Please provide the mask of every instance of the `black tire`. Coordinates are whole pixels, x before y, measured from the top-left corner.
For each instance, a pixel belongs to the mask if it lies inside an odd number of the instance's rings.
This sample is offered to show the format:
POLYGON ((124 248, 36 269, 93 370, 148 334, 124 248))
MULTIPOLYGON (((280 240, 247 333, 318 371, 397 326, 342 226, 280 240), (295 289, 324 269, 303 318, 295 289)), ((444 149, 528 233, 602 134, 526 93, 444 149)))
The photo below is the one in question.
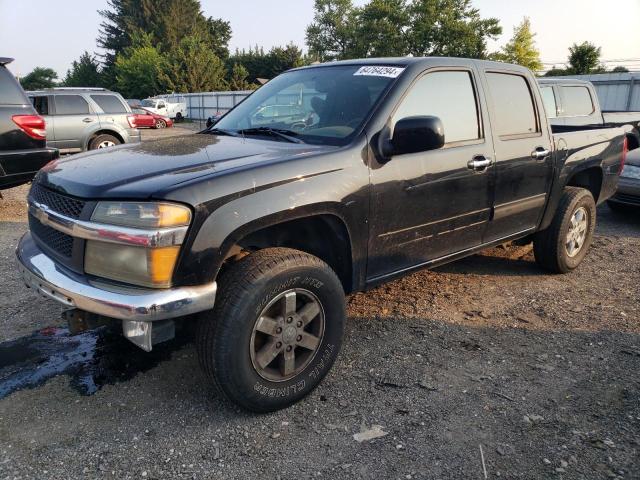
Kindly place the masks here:
POLYGON ((109 143, 114 144, 108 146, 113 146, 118 145, 122 143, 119 139, 112 135, 108 134, 100 134, 92 139, 89 144, 89 150, 94 150, 100 148, 107 148, 100 146, 109 143))
POLYGON ((183 116, 180 111, 176 114, 175 121, 178 123, 182 121, 183 117, 183 116))
POLYGON ((586 255, 592 241, 596 222, 596 207, 592 194, 586 189, 575 187, 567 187, 564 191, 551 225, 546 229, 535 234, 534 239, 534 252, 536 261, 541 267, 554 273, 567 273, 576 268, 582 261, 586 255), (579 249, 571 257, 567 245, 567 238, 571 225, 571 218, 581 209, 586 213, 586 227, 584 240, 579 249))
POLYGON ((154 128, 157 129, 161 129, 166 128, 166 123, 164 120, 160 119, 159 119, 155 121, 154 128))
POLYGON ((268 248, 248 255, 228 268, 220 278, 216 303, 213 311, 201 313, 196 339, 198 354, 201 365, 214 384, 228 399, 246 409, 255 412, 268 412, 284 408, 301 399, 312 391, 329 371, 341 348, 345 319, 345 298, 342 285, 333 270, 321 260, 304 252, 285 248, 268 248), (277 381, 266 379, 254 365, 252 352, 255 327, 259 318, 272 300, 293 289, 310 292, 318 301, 323 317, 323 331, 317 347, 300 366, 301 370, 292 377, 277 381))

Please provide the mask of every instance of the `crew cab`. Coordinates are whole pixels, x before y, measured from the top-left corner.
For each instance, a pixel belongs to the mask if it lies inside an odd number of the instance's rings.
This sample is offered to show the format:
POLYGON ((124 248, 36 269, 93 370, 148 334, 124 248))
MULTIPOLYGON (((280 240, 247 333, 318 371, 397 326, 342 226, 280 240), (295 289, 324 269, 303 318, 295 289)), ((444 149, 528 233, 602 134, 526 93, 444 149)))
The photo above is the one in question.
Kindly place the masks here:
POLYGON ((285 407, 307 395, 329 371, 340 349, 345 321, 345 294, 362 291, 418 269, 436 266, 511 240, 533 241, 536 262, 551 272, 564 273, 576 269, 589 250, 596 222, 596 206, 614 193, 625 155, 625 128, 592 128, 552 134, 535 77, 524 67, 487 61, 437 57, 429 58, 384 58, 335 62, 291 70, 271 80, 209 128, 196 134, 91 152, 52 162, 39 173, 28 196, 30 232, 22 238, 16 252, 26 285, 70 307, 69 322, 75 331, 105 322, 121 322, 124 336, 146 350, 174 335, 175 322, 198 321, 197 352, 207 377, 230 399, 248 410, 263 412, 285 407), (258 111, 283 101, 304 115, 284 116, 281 123, 252 124, 258 111))
POLYGON ((626 126, 631 127, 627 134, 628 150, 633 150, 640 147, 640 112, 628 111, 602 111, 599 102, 596 90, 591 82, 574 79, 543 78, 539 80, 543 100, 553 132, 570 131, 574 129, 626 126))

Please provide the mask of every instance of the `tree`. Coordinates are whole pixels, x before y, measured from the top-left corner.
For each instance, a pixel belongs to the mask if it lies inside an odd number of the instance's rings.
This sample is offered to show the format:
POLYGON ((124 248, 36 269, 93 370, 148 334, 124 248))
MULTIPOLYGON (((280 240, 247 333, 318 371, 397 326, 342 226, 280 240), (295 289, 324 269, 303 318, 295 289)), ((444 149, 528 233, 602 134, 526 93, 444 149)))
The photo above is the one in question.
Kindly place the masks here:
POLYGON ((128 48, 116 57, 115 65, 116 89, 126 98, 144 98, 161 93, 166 89, 160 80, 161 73, 164 67, 165 59, 156 48, 151 45, 150 36, 142 36, 135 40, 134 46, 128 48))
POLYGON ((25 90, 37 90, 54 87, 58 78, 57 72, 50 68, 36 67, 28 74, 20 79, 20 83, 25 90))
POLYGON ((248 71, 248 80, 253 83, 259 78, 263 78, 270 79, 289 69, 301 66, 307 63, 300 48, 292 44, 283 47, 273 47, 269 52, 265 53, 264 49, 257 46, 248 50, 236 51, 227 61, 227 70, 231 72, 235 64, 240 64, 248 71))
POLYGON ((628 73, 629 71, 626 67, 622 66, 617 66, 610 71, 613 73, 628 73))
POLYGON ((487 58, 487 40, 497 38, 502 32, 498 19, 494 18, 483 19, 478 9, 472 7, 471 0, 414 0, 409 6, 411 17, 411 22, 409 34, 410 53, 416 56, 438 55, 447 56, 477 58, 487 58))
POLYGON ((204 39, 198 36, 188 36, 183 38, 178 47, 167 55, 164 70, 159 77, 173 92, 201 92, 227 89, 227 83, 225 79, 225 67, 223 63, 213 52, 204 39))
POLYGON ((502 52, 495 56, 496 59, 505 62, 518 64, 526 67, 535 72, 540 71, 543 67, 540 58, 539 52, 536 47, 534 38, 536 34, 531 31, 531 26, 529 18, 525 17, 521 23, 515 27, 513 36, 509 42, 502 48, 502 52))
POLYGON ((478 10, 472 7, 471 0, 371 0, 362 7, 355 7, 350 0, 315 0, 315 14, 313 22, 307 29, 307 41, 311 56, 321 61, 370 56, 400 56, 411 54, 416 56, 441 55, 487 58, 487 40, 496 38, 502 31, 496 18, 483 19, 478 10))
POLYGON ((564 68, 558 68, 554 66, 554 67, 546 72, 544 76, 548 77, 561 76, 569 75, 569 72, 564 68))
POLYGON ((580 75, 605 72, 606 70, 600 63, 601 48, 586 41, 578 45, 574 43, 569 49, 569 56, 568 60, 569 64, 568 72, 575 75, 580 75))
POLYGON ((246 68, 242 65, 238 63, 234 63, 232 69, 229 82, 229 89, 235 91, 252 90, 256 88, 256 85, 251 83, 247 79, 249 73, 246 68))
POLYGON ((95 57, 85 51, 80 57, 78 61, 73 61, 71 69, 68 70, 65 78, 63 81, 63 85, 69 87, 97 87, 101 85, 100 73, 99 68, 99 64, 95 57))

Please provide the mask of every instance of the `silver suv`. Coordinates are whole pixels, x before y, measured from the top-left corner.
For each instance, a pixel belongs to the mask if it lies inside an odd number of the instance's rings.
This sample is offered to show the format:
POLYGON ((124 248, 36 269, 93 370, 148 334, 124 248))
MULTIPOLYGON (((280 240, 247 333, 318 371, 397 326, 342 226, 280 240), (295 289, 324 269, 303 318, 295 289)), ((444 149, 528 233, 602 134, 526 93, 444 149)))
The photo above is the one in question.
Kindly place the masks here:
POLYGON ((100 88, 52 88, 39 91, 26 92, 38 113, 45 118, 47 129, 47 146, 58 148, 63 153, 69 153, 108 147, 124 143, 140 142, 140 132, 135 127, 135 118, 129 106, 120 94, 100 88))

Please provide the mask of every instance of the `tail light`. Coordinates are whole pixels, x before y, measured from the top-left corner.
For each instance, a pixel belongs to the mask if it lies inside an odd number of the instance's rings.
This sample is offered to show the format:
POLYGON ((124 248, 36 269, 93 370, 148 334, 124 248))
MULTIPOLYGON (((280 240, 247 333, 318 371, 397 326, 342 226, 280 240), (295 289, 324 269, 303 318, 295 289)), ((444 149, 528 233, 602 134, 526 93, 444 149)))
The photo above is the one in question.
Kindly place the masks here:
POLYGON ((136 116, 134 115, 130 115, 126 117, 131 128, 137 128, 136 120, 136 116))
POLYGON ((11 117, 15 124, 28 135, 32 138, 38 140, 46 140, 46 123, 44 118, 38 115, 15 115, 11 117))
POLYGON ((626 162, 626 158, 628 153, 628 137, 625 136, 623 142, 623 146, 621 158, 620 166, 618 174, 621 174, 624 168, 626 162))

